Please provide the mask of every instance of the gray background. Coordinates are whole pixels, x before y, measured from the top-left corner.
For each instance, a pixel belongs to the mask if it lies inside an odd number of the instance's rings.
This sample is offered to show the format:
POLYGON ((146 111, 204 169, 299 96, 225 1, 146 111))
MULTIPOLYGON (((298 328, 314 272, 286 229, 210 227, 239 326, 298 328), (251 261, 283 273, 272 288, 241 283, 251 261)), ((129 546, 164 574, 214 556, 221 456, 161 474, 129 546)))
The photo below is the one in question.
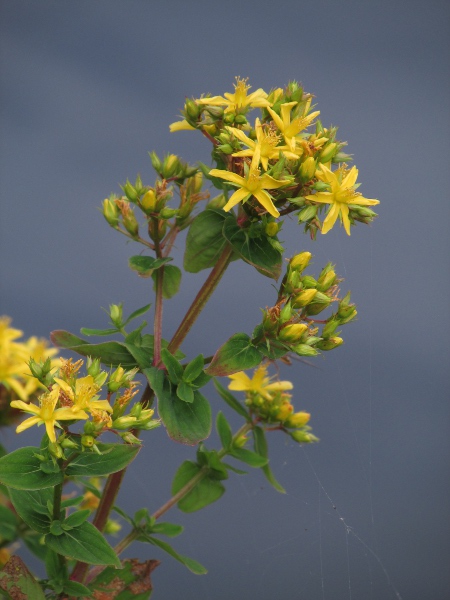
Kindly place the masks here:
MULTIPOLYGON (((315 369, 300 363, 281 369, 281 377, 294 380, 296 407, 312 412, 312 424, 321 444, 303 449, 274 434, 270 439, 273 469, 288 492, 284 497, 273 491, 259 472, 231 477, 223 500, 191 516, 174 510, 167 518, 187 526, 175 546, 208 566, 209 574, 201 578, 150 548, 138 544, 127 555, 165 558, 155 575, 156 598, 234 599, 443 599, 448 588, 448 446, 446 428, 448 413, 448 157, 448 5, 445 1, 235 2, 1 1, 1 307, 27 335, 47 335, 55 328, 105 327, 107 318, 100 308, 122 300, 128 312, 152 300, 150 285, 127 270, 127 259, 138 249, 108 228, 97 209, 103 198, 140 172, 146 184, 154 180, 147 151, 174 152, 191 161, 209 161, 209 144, 196 133, 169 134, 168 124, 175 120, 186 96, 232 91, 233 76, 249 77, 254 89, 281 86, 296 78, 315 94, 324 124, 338 124, 359 169, 363 195, 380 199, 379 218, 372 227, 357 226, 349 239, 339 227, 312 244, 293 221, 286 221, 283 233, 288 255, 310 249, 315 255, 312 271, 316 273, 331 259, 358 303, 359 321, 344 328, 345 346, 314 361, 315 369)), ((260 318, 259 308, 274 303, 272 283, 243 264, 233 263, 184 347, 188 356, 212 352, 235 331, 250 331, 260 318)), ((171 477, 180 461, 194 456, 194 450, 171 443, 162 429, 145 435, 145 446, 126 478, 120 497, 122 505, 133 510, 147 504, 153 510, 168 497, 171 477)), ((164 335, 169 338, 206 274, 185 277, 181 295, 166 303, 164 335)), ((39 440, 36 430, 19 438, 9 431, 1 441, 11 448, 39 440)), ((219 398, 211 392, 214 412, 223 407, 219 398)), ((182 259, 182 241, 174 252, 178 265, 182 259)))

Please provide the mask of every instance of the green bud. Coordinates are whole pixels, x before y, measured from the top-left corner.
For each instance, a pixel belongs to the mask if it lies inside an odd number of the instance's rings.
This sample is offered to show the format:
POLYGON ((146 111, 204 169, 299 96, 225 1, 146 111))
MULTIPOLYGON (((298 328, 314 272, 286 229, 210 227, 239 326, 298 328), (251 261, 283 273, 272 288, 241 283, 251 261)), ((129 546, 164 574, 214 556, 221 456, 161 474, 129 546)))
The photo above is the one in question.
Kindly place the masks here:
POLYGON ((317 287, 318 283, 312 276, 306 275, 301 278, 301 282, 304 288, 308 289, 312 289, 317 287))
POLYGON ((133 211, 130 209, 124 214, 122 216, 123 223, 125 228, 132 237, 138 237, 139 231, 139 225, 137 221, 133 211))
POLYGON ((339 320, 340 324, 345 324, 355 319, 357 315, 357 311, 354 307, 354 305, 351 307, 355 309, 346 317, 340 317, 339 320))
POLYGON ((337 148, 337 144, 333 142, 332 142, 325 147, 320 154, 319 158, 320 162, 324 163, 328 162, 332 159, 336 152, 337 148))
POLYGON ((134 435, 130 432, 124 432, 126 433, 121 433, 120 436, 126 444, 141 444, 141 440, 134 435))
POLYGON ((291 349, 297 354, 301 356, 316 356, 319 352, 312 347, 306 344, 299 344, 291 349))
POLYGON ((136 421, 137 421, 136 417, 130 416, 123 416, 116 419, 112 422, 112 428, 120 430, 121 429, 125 429, 132 428, 136 426, 136 421))
POLYGON ((81 438, 81 445, 86 448, 91 448, 94 446, 95 442, 95 438, 91 435, 83 435, 81 438))
POLYGON ((324 326, 322 330, 321 334, 323 338, 328 338, 333 335, 340 324, 339 320, 335 319, 336 318, 331 318, 324 326))
POLYGON ((125 184, 122 188, 125 194, 129 201, 135 203, 138 199, 138 195, 133 185, 127 180, 125 184))
POLYGON ((312 302, 317 292, 315 289, 308 289, 301 292, 293 299, 293 304, 294 308, 300 308, 305 306, 312 302))
POLYGON ((168 154, 165 158, 163 163, 161 172, 162 176, 166 179, 170 178, 176 174, 179 170, 181 166, 179 159, 176 155, 172 154, 168 154))
POLYGON ((245 116, 241 114, 238 114, 234 119, 234 123, 241 125, 247 124, 248 121, 247 120, 245 116))
POLYGON ((232 125, 234 123, 236 115, 233 113, 228 113, 224 115, 223 120, 224 124, 228 125, 232 125))
MULTIPOLYGON (((88 357, 87 360, 86 364, 86 368, 88 375, 91 375, 94 379, 99 375, 101 371, 100 364, 100 359, 95 357, 94 361, 91 357, 88 357)), ((110 309, 111 311, 111 306, 110 309)))
POLYGON ((49 451, 51 455, 58 459, 60 459, 64 457, 63 451, 59 444, 56 442, 50 442, 48 448, 49 451))
POLYGON ((285 306, 281 309, 280 314, 280 320, 283 324, 291 319, 293 310, 290 302, 289 302, 285 304, 285 306))
POLYGON ((299 173, 300 171, 300 176, 303 182, 306 182, 310 180, 314 177, 316 169, 316 163, 313 157, 311 156, 301 163, 299 173))
POLYGON ((120 532, 122 528, 121 524, 119 522, 112 519, 108 519, 104 528, 103 532, 106 534, 110 535, 114 535, 120 532))
POLYGON ((78 449, 78 445, 72 440, 69 438, 64 438, 60 441, 59 442, 60 446, 65 449, 78 449))
POLYGON ((315 190, 319 192, 328 191, 330 191, 330 185, 324 182, 320 181, 316 181, 312 187, 315 190))
POLYGON ((296 431, 289 432, 289 434, 293 440, 297 442, 298 443, 310 443, 320 441, 317 437, 310 433, 305 431, 299 430, 294 430, 296 431))
POLYGON ((265 229, 265 233, 270 237, 274 237, 278 232, 279 228, 279 224, 273 221, 266 224, 265 229))
POLYGON ((233 147, 229 144, 223 144, 216 147, 221 152, 228 155, 228 154, 232 154, 234 151, 233 147))
POLYGON ((317 348, 324 351, 328 351, 333 349, 343 344, 343 339, 339 337, 332 337, 326 340, 323 340, 317 344, 317 348))
POLYGON ((113 324, 118 328, 122 327, 123 309, 123 304, 121 303, 117 305, 110 305, 109 310, 110 308, 110 319, 113 324))
POLYGON ((231 137, 232 136, 228 133, 224 131, 218 136, 219 141, 223 144, 227 144, 230 143, 231 137))
POLYGON ((103 205, 102 212, 104 217, 108 224, 113 227, 117 227, 119 219, 119 211, 117 206, 114 202, 109 199, 104 199, 102 207, 103 205))
POLYGON ((378 215, 374 211, 367 207, 361 206, 352 206, 351 208, 351 212, 356 214, 361 217, 365 218, 369 218, 371 219, 376 217, 378 215))
POLYGON ((201 112, 201 107, 198 106, 194 100, 190 99, 189 99, 185 102, 185 106, 186 116, 190 118, 191 120, 196 121, 198 118, 201 112))
POLYGON ((289 265, 291 269, 301 272, 307 267, 313 255, 309 252, 301 252, 293 257, 290 261, 289 265))
POLYGON ((207 106, 206 110, 213 119, 221 119, 224 114, 224 110, 222 107, 214 106, 207 106))
POLYGON ((157 200, 155 190, 151 187, 143 196, 140 202, 141 207, 143 208, 145 212, 154 212, 156 208, 157 200))
POLYGON ((157 152, 151 151, 153 152, 149 152, 149 154, 151 161, 153 167, 158 174, 161 173, 162 165, 162 164, 159 158, 156 153, 157 152))
POLYGON ((326 291, 335 283, 336 279, 337 278, 335 273, 334 270, 329 270, 329 271, 319 277, 317 288, 320 292, 322 292, 326 291))
POLYGON ((309 205, 304 208, 299 212, 298 217, 299 222, 304 222, 308 221, 312 219, 316 216, 318 208, 317 205, 309 205))
POLYGON ((303 323, 298 323, 296 324, 291 324, 286 326, 281 329, 278 336, 280 340, 288 342, 295 342, 299 341, 304 332, 308 329, 307 325, 303 323))
POLYGON ((160 211, 160 217, 165 220, 169 219, 177 215, 178 214, 178 210, 177 209, 165 208, 160 211))

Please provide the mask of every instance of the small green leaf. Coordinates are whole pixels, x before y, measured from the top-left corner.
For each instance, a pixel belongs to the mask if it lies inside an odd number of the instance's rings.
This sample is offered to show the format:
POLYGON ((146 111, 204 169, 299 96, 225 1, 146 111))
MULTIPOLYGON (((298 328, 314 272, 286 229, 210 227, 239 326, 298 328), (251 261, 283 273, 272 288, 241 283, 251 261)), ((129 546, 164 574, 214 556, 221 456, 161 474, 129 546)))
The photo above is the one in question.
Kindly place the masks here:
POLYGON ((31 528, 41 534, 49 533, 51 518, 48 513, 47 506, 48 501, 52 501, 53 497, 53 490, 49 488, 41 490, 32 491, 26 490, 17 490, 10 487, 9 492, 11 501, 16 511, 23 521, 31 528))
POLYGON ((183 378, 183 368, 179 362, 166 348, 161 350, 161 358, 167 370, 170 381, 174 384, 178 384, 183 378))
POLYGON ((71 350, 83 356, 89 356, 92 358, 100 358, 101 362, 106 365, 116 367, 120 365, 125 369, 131 369, 137 366, 137 362, 128 350, 124 344, 115 341, 111 341, 97 344, 92 344, 64 330, 56 330, 51 333, 51 339, 54 345, 71 350))
POLYGON ((231 393, 226 390, 215 378, 214 383, 216 389, 224 401, 234 410, 248 421, 251 420, 249 415, 247 411, 231 393))
POLYGON ((101 454, 86 451, 80 454, 67 466, 66 473, 67 476, 82 476, 95 477, 107 475, 121 470, 133 461, 140 449, 140 445, 122 444, 108 444, 96 443, 97 447, 101 454))
POLYGON ((139 276, 144 278, 149 277, 153 274, 153 272, 172 260, 174 260, 170 257, 157 259, 147 256, 138 255, 130 257, 129 261, 129 265, 130 269, 134 270, 139 276))
POLYGON ((61 526, 61 521, 57 520, 53 520, 50 525, 50 533, 54 536, 58 536, 63 535, 64 531, 61 526))
POLYGON ((71 527, 75 527, 80 525, 88 519, 91 513, 90 509, 84 509, 73 513, 67 517, 64 521, 63 525, 67 525, 71 527))
POLYGON ((145 536, 147 542, 157 546, 163 550, 175 559, 187 567, 192 573, 199 575, 206 574, 207 570, 201 564, 194 560, 178 553, 166 542, 150 536, 145 536))
POLYGON ((48 474, 57 473, 61 470, 59 466, 56 462, 52 460, 47 460, 49 461, 41 461, 40 466, 41 470, 45 473, 48 474))
POLYGON ((89 588, 78 582, 69 580, 64 583, 63 589, 64 593, 72 597, 85 597, 83 596, 91 597, 91 592, 89 588))
POLYGON ((205 371, 207 374, 215 376, 226 376, 247 369, 253 368, 259 365, 263 359, 263 357, 259 350, 253 345, 249 336, 244 333, 236 333, 218 349, 209 366, 205 371))
POLYGON ((222 233, 224 221, 228 217, 223 210, 207 209, 200 213, 192 222, 189 229, 186 241, 186 249, 184 257, 184 268, 187 272, 196 273, 204 269, 212 268, 216 263, 224 248, 227 242, 222 233))
POLYGON ((243 260, 253 266, 262 274, 273 279, 277 280, 281 274, 282 258, 282 254, 274 248, 268 239, 264 234, 259 237, 250 237, 248 230, 240 228, 233 216, 228 216, 224 223, 223 230, 224 236, 233 248, 243 260))
POLYGON ((211 409, 208 401, 198 392, 194 392, 194 400, 191 404, 184 402, 177 397, 175 389, 163 371, 153 367, 142 369, 158 399, 158 411, 163 423, 167 430, 169 437, 174 440, 189 445, 194 445, 208 437, 211 430, 211 409))
POLYGON ((183 401, 188 403, 192 403, 194 400, 194 391, 192 387, 187 383, 183 381, 182 381, 178 384, 177 389, 177 396, 183 401))
POLYGON ((120 567, 120 562, 114 551, 106 541, 101 533, 89 522, 84 522, 79 526, 74 528, 69 531, 57 536, 50 533, 46 535, 45 540, 46 545, 57 553, 72 559, 96 565, 112 565, 120 567))
POLYGON ((63 480, 63 474, 59 469, 58 472, 46 474, 41 469, 41 461, 34 455, 39 452, 39 448, 33 447, 25 447, 17 450, 0 458, 0 482, 11 488, 26 490, 36 490, 54 487, 63 480))
MULTIPOLYGON (((194 512, 216 501, 222 496, 225 491, 223 484, 219 481, 208 477, 206 470, 205 473, 192 490, 185 495, 178 503, 178 508, 184 512, 194 512)), ((202 467, 191 461, 185 461, 180 466, 175 475, 172 485, 172 494, 174 495, 179 491, 195 477, 200 475, 202 471, 202 467)))
POLYGON ((151 305, 152 304, 148 304, 146 305, 133 311, 130 315, 125 321, 122 326, 125 326, 133 320, 138 317, 143 315, 144 314, 150 309, 151 305))
POLYGON ((216 428, 220 438, 222 445, 224 449, 228 449, 231 445, 232 441, 232 431, 230 426, 226 418, 220 410, 217 415, 216 424, 216 428))
POLYGON ((175 537, 179 535, 184 531, 184 527, 179 525, 166 522, 159 522, 154 524, 151 528, 151 533, 156 534, 164 535, 170 537, 175 537))
POLYGON ((106 336, 115 334, 118 331, 117 328, 102 329, 88 328, 83 327, 79 330, 83 335, 90 336, 106 336))
POLYGON ((244 448, 233 448, 230 452, 231 456, 253 467, 258 468, 262 467, 266 465, 268 461, 268 459, 256 453, 251 451, 244 448))
MULTIPOLYGON (((253 432, 255 451, 261 456, 267 459, 268 455, 268 450, 266 437, 265 433, 263 429, 259 427, 254 427, 253 432)), ((273 474, 268 463, 267 465, 262 466, 262 470, 264 474, 269 482, 278 492, 282 493, 286 493, 286 491, 276 479, 273 474)))
POLYGON ((15 599, 24 598, 22 599, 45 600, 45 597, 41 587, 21 559, 17 556, 12 556, 0 572, 0 589, 5 593, 7 598, 15 599))
MULTIPOLYGON (((177 267, 172 265, 167 265, 164 269, 163 288, 162 292, 165 299, 169 299, 173 297, 178 291, 180 286, 182 274, 181 270, 177 267)), ((156 278, 157 274, 153 273, 152 277, 154 281, 153 289, 156 291, 156 278)))
POLYGON ((204 358, 203 354, 200 354, 187 364, 184 370, 183 375, 183 380, 186 382, 191 383, 199 377, 203 371, 204 367, 204 358))

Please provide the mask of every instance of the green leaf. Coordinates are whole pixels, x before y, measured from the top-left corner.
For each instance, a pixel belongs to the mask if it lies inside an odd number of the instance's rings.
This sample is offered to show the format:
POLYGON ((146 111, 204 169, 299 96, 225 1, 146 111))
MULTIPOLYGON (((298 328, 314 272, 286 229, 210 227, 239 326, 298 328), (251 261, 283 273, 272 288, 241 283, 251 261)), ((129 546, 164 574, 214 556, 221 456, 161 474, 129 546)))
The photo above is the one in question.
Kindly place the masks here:
POLYGON ((92 336, 105 336, 112 335, 118 332, 117 328, 102 329, 88 328, 83 327, 79 330, 83 335, 92 336))
POLYGON ((100 358, 101 362, 106 365, 116 367, 120 365, 125 369, 131 369, 137 366, 137 362, 128 350, 125 345, 119 342, 112 341, 96 344, 92 344, 64 330, 56 330, 51 333, 51 340, 54 345, 74 351, 83 356, 89 356, 92 358, 100 358))
POLYGON ((166 348, 161 350, 161 358, 167 370, 170 381, 174 384, 178 384, 183 378, 183 368, 179 362, 166 348))
POLYGON ((279 251, 275 250, 267 238, 263 235, 260 237, 250 237, 248 230, 240 228, 233 216, 228 216, 224 223, 223 230, 223 234, 233 248, 243 260, 253 266, 262 274, 273 279, 277 280, 281 274, 282 260, 282 255, 279 251))
POLYGON ((204 367, 204 358, 203 354, 200 354, 187 364, 185 368, 183 373, 183 377, 182 377, 185 382, 191 383, 195 380, 202 374, 204 367))
MULTIPOLYGON (((255 451, 261 456, 267 458, 268 456, 268 450, 266 437, 265 433, 263 429, 259 427, 254 427, 253 432, 255 451)), ((261 468, 270 484, 280 493, 286 493, 286 491, 276 479, 273 474, 268 463, 261 468)))
POLYGON ((193 402, 195 397, 193 388, 187 382, 181 381, 177 387, 177 396, 183 401, 189 403, 193 402))
POLYGON ((66 476, 84 476, 95 477, 107 475, 120 471, 133 461, 140 449, 140 445, 122 444, 108 444, 96 443, 97 447, 101 454, 86 451, 77 456, 68 466, 66 470, 66 476))
POLYGON ((271 341, 269 347, 266 342, 262 342, 256 346, 263 355, 271 360, 276 360, 284 356, 290 352, 290 348, 278 341, 275 342, 271 341))
POLYGON ((15 599, 46 600, 41 587, 21 559, 17 556, 12 556, 0 572, 0 589, 5 593, 7 598, 15 599))
POLYGON ((227 340, 216 352, 209 366, 205 371, 207 374, 215 376, 223 376, 230 375, 239 371, 256 367, 264 359, 259 350, 253 345, 249 336, 244 333, 237 333, 227 340))
POLYGON ((179 535, 184 531, 184 527, 179 525, 166 522, 159 522, 154 524, 151 528, 151 533, 156 534, 164 535, 170 537, 175 537, 179 535))
POLYGON ((232 441, 232 431, 230 426, 226 418, 220 410, 217 415, 216 424, 216 428, 220 438, 222 445, 224 449, 228 449, 231 445, 232 441))
POLYGON ((167 378, 164 372, 154 367, 142 369, 158 399, 158 411, 163 423, 167 430, 169 437, 174 440, 189 445, 194 445, 208 437, 211 430, 211 409, 208 401, 198 392, 194 392, 194 400, 191 404, 184 402, 177 397, 175 388, 167 378))
MULTIPOLYGON (((209 478, 205 470, 205 475, 198 482, 193 489, 184 496, 178 503, 178 508, 184 512, 194 512, 218 500, 225 492, 225 488, 222 483, 216 479, 209 478)), ((172 496, 179 491, 195 477, 201 473, 202 469, 199 465, 191 461, 185 461, 180 466, 175 475, 172 485, 172 496)))
POLYGON ((256 453, 251 451, 244 448, 234 448, 230 451, 230 455, 239 460, 253 467, 258 468, 262 467, 266 465, 268 461, 268 459, 256 453))
POLYGON ((207 209, 200 213, 192 222, 189 229, 186 241, 186 248, 184 258, 184 268, 187 272, 194 273, 213 267, 216 263, 224 248, 227 243, 222 233, 224 222, 227 216, 223 210, 207 209))
MULTIPOLYGON (((165 299, 169 299, 173 297, 178 291, 180 286, 182 274, 181 270, 177 267, 172 265, 167 265, 164 269, 163 287, 162 294, 165 299)), ((153 289, 156 291, 156 280, 157 274, 153 273, 152 277, 154 281, 153 289)))
POLYGON ((60 471, 53 473, 46 474, 41 469, 41 461, 34 455, 39 452, 39 448, 33 447, 23 447, 1 458, 0 459, 0 481, 10 488, 26 490, 38 490, 53 487, 62 482, 64 474, 60 471))
POLYGON ((118 570, 112 567, 108 567, 101 572, 90 584, 91 593, 96 592, 96 597, 107 598, 110 600, 148 600, 152 591, 152 585, 150 579, 150 574, 160 563, 156 560, 151 560, 141 563, 136 559, 129 559, 122 561, 122 569, 118 570), (139 592, 135 592, 138 586, 139 592))
POLYGON ((157 546, 163 550, 175 559, 187 567, 192 573, 199 575, 206 574, 207 570, 201 564, 194 560, 188 557, 181 555, 172 548, 168 543, 153 537, 149 536, 145 536, 147 542, 157 546))
POLYGON ((79 510, 73 513, 66 518, 63 523, 63 526, 77 527, 87 520, 91 513, 90 509, 85 509, 83 510, 79 510))
POLYGON ((69 580, 64 583, 63 589, 64 593, 72 597, 85 597, 83 596, 91 597, 91 592, 89 588, 78 582, 69 580))
POLYGON ((130 322, 136 318, 144 314, 150 309, 151 305, 152 304, 148 304, 144 306, 133 311, 123 324, 123 326, 125 326, 130 322))
POLYGON ((146 278, 151 276, 153 272, 172 260, 174 260, 170 257, 157 259, 151 257, 139 255, 130 257, 129 261, 129 265, 130 269, 134 270, 141 277, 146 278))
POLYGON ((216 389, 224 401, 234 410, 248 421, 251 420, 249 415, 247 411, 231 393, 226 390, 215 378, 214 383, 216 389))
POLYGON ((111 547, 106 541, 101 533, 89 522, 84 522, 79 526, 65 532, 61 535, 56 536, 52 534, 46 534, 45 541, 46 545, 57 553, 72 559, 90 564, 99 565, 112 565, 120 567, 120 561, 111 547))
POLYGON ((17 536, 17 531, 18 521, 16 515, 8 508, 0 504, 0 535, 1 541, 13 541, 17 536))

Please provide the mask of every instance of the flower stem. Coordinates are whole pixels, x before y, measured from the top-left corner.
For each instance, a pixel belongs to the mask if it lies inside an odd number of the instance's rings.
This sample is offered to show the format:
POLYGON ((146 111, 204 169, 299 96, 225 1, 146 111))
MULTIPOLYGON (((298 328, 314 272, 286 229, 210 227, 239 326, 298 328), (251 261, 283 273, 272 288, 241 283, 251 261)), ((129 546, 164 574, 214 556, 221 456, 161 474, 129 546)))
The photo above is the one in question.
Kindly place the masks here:
MULTIPOLYGON (((160 364, 161 360, 162 322, 163 314, 163 292, 164 270, 164 266, 163 266, 156 270, 156 289, 154 323, 154 358, 153 363, 156 367, 160 364)), ((162 257, 160 242, 156 234, 155 239, 155 249, 157 260, 162 257)), ((151 218, 153 219, 156 233, 158 231, 158 222, 156 218, 151 218)))

